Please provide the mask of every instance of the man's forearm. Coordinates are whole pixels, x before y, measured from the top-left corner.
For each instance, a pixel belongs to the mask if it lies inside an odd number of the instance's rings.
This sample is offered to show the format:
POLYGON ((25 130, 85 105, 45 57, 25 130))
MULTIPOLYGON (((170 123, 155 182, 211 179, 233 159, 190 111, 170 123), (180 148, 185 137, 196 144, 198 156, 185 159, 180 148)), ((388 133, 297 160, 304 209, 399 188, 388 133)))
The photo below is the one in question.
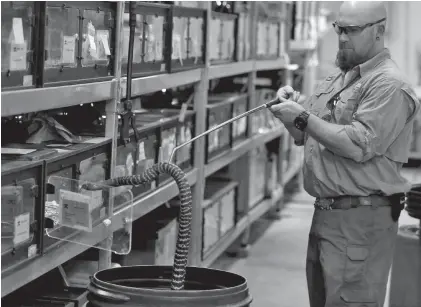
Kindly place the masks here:
POLYGON ((321 144, 334 153, 341 156, 352 159, 358 162, 363 159, 363 150, 357 145, 352 142, 345 130, 345 126, 329 123, 312 114, 309 117, 307 126, 306 131, 309 135, 321 144))

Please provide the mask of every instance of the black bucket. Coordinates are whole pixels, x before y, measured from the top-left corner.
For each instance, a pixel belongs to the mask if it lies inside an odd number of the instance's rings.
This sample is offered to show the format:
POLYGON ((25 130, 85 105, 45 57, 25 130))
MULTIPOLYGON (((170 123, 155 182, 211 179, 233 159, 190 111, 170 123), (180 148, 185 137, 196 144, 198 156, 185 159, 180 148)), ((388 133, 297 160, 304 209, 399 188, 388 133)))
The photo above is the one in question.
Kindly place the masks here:
POLYGON ((100 307, 122 306, 133 307, 142 307, 146 306, 161 307, 216 307, 220 306, 231 307, 242 307, 250 306, 252 299, 245 278, 229 272, 197 267, 186 267, 186 277, 183 290, 174 291, 170 288, 172 273, 172 266, 131 266, 108 269, 97 272, 91 279, 88 298, 91 306, 100 307))

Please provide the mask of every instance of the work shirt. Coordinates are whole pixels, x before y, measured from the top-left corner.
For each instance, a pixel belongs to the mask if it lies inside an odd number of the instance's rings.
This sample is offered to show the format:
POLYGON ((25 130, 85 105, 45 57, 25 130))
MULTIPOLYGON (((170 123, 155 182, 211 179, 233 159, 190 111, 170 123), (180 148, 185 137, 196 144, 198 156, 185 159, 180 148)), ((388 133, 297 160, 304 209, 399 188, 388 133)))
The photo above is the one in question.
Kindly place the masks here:
POLYGON ((315 92, 304 104, 304 108, 313 114, 329 122, 345 126, 341 133, 346 133, 353 143, 361 148, 363 152, 363 160, 358 162, 338 155, 316 141, 306 133, 304 139, 305 162, 303 168, 304 176, 304 187, 307 192, 314 197, 333 197, 346 195, 359 196, 366 196, 374 194, 389 195, 410 190, 412 185, 399 174, 402 166, 408 159, 414 119, 421 106, 413 90, 400 72, 397 66, 391 59, 388 49, 384 49, 381 53, 345 74, 339 71, 328 77, 321 83, 315 92))

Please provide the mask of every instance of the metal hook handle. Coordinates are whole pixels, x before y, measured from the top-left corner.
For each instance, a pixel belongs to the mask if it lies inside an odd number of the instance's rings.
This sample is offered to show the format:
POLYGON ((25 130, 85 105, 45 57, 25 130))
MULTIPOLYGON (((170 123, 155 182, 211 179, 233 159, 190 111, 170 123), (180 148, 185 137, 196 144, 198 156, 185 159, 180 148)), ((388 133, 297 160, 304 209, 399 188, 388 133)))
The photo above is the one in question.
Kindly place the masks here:
MULTIPOLYGON (((236 116, 235 117, 220 124, 202 133, 188 141, 177 146, 173 149, 169 159, 168 163, 172 163, 175 152, 183 147, 212 132, 223 127, 224 126, 251 114, 263 109, 272 107, 272 106, 283 102, 287 100, 281 97, 281 101, 278 97, 266 103, 252 109, 246 112, 236 116)), ((293 98, 296 102, 299 100, 300 94, 299 92, 294 92, 293 98)))

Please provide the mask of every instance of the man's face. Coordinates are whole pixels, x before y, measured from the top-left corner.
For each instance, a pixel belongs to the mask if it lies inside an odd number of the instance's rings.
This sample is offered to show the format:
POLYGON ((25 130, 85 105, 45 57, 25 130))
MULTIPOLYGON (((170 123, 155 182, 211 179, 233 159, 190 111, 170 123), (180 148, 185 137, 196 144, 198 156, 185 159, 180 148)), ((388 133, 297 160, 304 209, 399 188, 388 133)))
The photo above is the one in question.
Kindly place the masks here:
MULTIPOLYGON (((338 49, 336 61, 337 66, 342 70, 347 71, 358 65, 363 63, 367 60, 367 56, 374 44, 376 39, 373 27, 366 27, 368 28, 358 30, 354 32, 351 27, 347 29, 352 29, 347 33, 343 32, 340 34, 338 34, 338 49)), ((350 24, 339 24, 345 27, 350 24)), ((357 26, 364 26, 364 24, 360 25, 357 26)))

